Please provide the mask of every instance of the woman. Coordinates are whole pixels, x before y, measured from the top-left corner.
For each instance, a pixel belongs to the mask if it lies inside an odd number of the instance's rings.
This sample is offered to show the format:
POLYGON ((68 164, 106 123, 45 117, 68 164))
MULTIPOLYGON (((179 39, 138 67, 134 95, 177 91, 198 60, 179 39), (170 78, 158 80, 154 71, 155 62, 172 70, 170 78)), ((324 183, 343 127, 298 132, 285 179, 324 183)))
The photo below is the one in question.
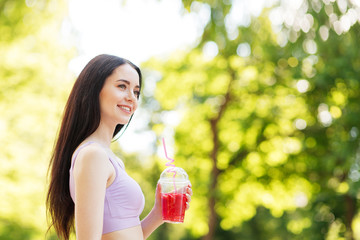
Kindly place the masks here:
MULTIPOLYGON (((110 149, 110 144, 113 138, 131 119, 133 114, 137 108, 142 82, 140 69, 128 60, 110 55, 99 55, 90 61, 80 74, 74 85, 65 108, 63 119, 50 164, 50 183, 47 198, 47 207, 52 219, 52 223, 60 239, 68 239, 71 232, 75 226, 77 240, 84 240, 100 239, 107 240, 130 240, 145 239, 158 227, 163 223, 160 202, 160 184, 156 189, 154 206, 148 215, 140 222, 139 218, 144 206, 144 197, 138 184, 126 174, 124 164, 110 149)), ((187 207, 188 209, 192 193, 190 185, 187 190, 187 207)))

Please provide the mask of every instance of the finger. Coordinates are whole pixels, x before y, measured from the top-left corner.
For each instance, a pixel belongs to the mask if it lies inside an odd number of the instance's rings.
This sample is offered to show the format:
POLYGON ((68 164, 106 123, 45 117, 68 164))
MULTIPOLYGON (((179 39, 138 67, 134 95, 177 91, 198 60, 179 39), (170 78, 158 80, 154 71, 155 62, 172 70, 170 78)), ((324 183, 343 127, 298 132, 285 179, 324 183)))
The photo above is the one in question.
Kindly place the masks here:
POLYGON ((191 196, 193 195, 193 193, 192 189, 188 187, 187 189, 187 193, 191 196))
POLYGON ((190 203, 191 201, 191 195, 187 194, 186 195, 187 203, 190 203))

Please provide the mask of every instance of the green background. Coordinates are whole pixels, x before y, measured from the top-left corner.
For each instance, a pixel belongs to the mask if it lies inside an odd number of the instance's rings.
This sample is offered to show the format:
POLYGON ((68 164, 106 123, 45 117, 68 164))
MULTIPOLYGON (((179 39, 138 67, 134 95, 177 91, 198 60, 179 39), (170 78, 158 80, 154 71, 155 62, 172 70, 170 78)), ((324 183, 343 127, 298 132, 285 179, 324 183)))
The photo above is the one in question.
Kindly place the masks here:
MULTIPOLYGON (((359 199, 360 159, 359 131, 360 125, 360 2, 353 0, 304 0, 289 16, 281 13, 285 8, 284 1, 266 8, 248 23, 228 29, 227 18, 233 5, 231 0, 217 1, 191 1, 183 0, 184 12, 196 13, 203 8, 210 10, 210 17, 196 46, 186 51, 176 51, 166 59, 152 58, 142 64, 145 90, 156 84, 153 94, 142 94, 141 107, 147 116, 146 130, 156 134, 156 141, 151 143, 154 149, 160 148, 164 131, 172 131, 174 136, 173 152, 176 164, 186 170, 192 183, 194 195, 183 225, 164 224, 148 239, 265 239, 269 240, 292 239, 360 239, 359 199), (216 45, 217 55, 208 57, 204 49, 216 45), (178 124, 169 126, 164 119, 175 114, 178 124), (275 28, 270 20, 277 16, 283 19, 275 28)), ((1 0, 0 5, 0 209, 0 239, 56 239, 52 231, 45 237, 47 227, 45 203, 48 163, 66 99, 76 76, 68 70, 69 61, 78 54, 76 47, 64 40, 60 32, 61 25, 67 14, 67 1, 47 1, 1 0)), ((111 146, 125 161, 129 173, 141 184, 147 201, 143 215, 148 213, 153 203, 154 188, 164 165, 164 159, 153 152, 145 161, 137 155, 127 153, 115 143, 111 146)))

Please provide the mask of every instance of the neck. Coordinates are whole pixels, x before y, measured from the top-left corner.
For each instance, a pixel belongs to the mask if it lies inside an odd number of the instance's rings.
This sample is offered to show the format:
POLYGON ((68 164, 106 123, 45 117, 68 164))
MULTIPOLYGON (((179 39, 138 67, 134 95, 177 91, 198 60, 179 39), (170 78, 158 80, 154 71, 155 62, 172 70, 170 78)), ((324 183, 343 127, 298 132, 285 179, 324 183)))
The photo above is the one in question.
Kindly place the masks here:
POLYGON ((99 126, 94 133, 91 134, 87 139, 87 140, 94 141, 104 146, 105 147, 110 147, 111 142, 113 138, 113 134, 115 129, 115 126, 111 127, 107 125, 103 124, 103 122, 100 122, 99 126))

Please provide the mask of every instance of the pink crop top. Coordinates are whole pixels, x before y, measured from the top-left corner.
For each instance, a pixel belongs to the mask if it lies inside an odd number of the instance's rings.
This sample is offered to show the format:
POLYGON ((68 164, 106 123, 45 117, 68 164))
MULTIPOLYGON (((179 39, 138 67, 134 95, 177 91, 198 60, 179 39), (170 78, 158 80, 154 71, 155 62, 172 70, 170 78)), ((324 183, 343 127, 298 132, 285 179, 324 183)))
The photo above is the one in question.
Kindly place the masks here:
MULTIPOLYGON (((129 176, 119 162, 109 157, 110 161, 115 168, 116 176, 112 184, 108 187, 106 189, 104 204, 103 229, 103 234, 139 225, 141 223, 139 217, 143 210, 145 201, 144 196, 140 187, 136 181, 129 176)), ((71 197, 75 203, 75 186, 73 174, 73 168, 75 160, 80 150, 85 147, 95 142, 88 142, 78 148, 73 155, 70 171, 70 180, 69 184, 71 197)))

